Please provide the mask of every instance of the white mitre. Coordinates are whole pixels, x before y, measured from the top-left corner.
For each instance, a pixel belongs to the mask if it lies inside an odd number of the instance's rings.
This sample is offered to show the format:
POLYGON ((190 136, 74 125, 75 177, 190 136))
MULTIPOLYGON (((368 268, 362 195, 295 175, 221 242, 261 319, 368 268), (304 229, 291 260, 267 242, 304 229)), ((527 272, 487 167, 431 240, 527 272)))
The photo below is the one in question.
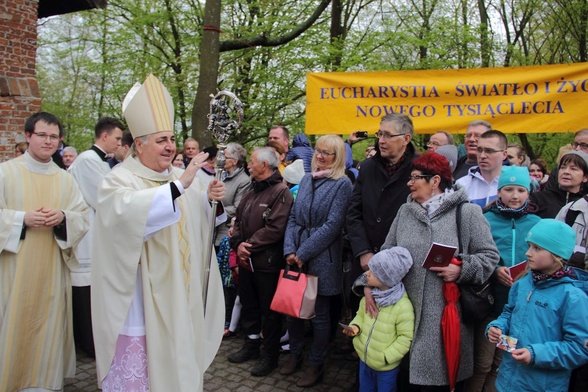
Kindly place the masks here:
POLYGON ((159 132, 168 131, 173 131, 174 127, 174 108, 171 96, 163 84, 151 73, 142 85, 136 83, 127 94, 123 101, 122 110, 129 129, 134 139, 140 137, 159 132))

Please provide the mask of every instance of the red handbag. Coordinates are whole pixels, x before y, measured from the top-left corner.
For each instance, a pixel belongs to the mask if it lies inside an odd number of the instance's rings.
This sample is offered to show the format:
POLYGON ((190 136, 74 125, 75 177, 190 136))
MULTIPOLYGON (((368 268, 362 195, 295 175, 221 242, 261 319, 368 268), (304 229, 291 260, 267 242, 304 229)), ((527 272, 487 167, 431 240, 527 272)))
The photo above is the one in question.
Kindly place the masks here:
POLYGON ((285 270, 281 270, 276 291, 271 302, 270 309, 276 312, 282 313, 292 317, 303 319, 310 319, 315 317, 315 306, 318 289, 318 277, 310 275, 300 272, 290 271, 288 265, 285 270))

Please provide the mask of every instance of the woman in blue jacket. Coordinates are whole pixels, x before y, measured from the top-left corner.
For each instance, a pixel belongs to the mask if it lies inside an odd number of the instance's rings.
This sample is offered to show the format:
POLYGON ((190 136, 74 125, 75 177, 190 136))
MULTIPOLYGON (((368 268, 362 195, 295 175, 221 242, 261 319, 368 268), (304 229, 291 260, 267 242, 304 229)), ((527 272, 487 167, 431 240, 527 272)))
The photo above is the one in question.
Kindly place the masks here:
MULTIPOLYGON (((312 163, 312 173, 306 174, 301 181, 296 200, 291 210, 286 230, 284 244, 284 255, 288 264, 306 268, 308 274, 318 276, 318 294, 315 306, 316 317, 312 319, 314 336, 309 359, 309 366, 305 374, 296 384, 300 387, 309 387, 320 381, 323 375, 323 366, 329 342, 331 327, 330 312, 331 302, 342 293, 342 262, 343 240, 342 231, 351 197, 352 189, 351 181, 345 174, 345 149, 343 140, 334 134, 320 137, 317 141, 312 163)), ((304 347, 304 320, 288 317, 287 322, 290 341, 290 358, 281 370, 281 374, 286 375, 293 374, 302 363, 304 347)))
POLYGON ((530 272, 514 283, 510 290, 508 302, 499 318, 488 325, 487 334, 489 342, 497 344, 503 334, 518 339, 516 347, 510 354, 505 354, 499 370, 496 385, 498 391, 546 391, 567 392, 572 369, 588 362, 588 285, 586 273, 566 266, 566 262, 572 254, 575 246, 575 233, 569 226, 553 219, 543 219, 532 228, 526 238, 529 248, 526 254, 530 272))

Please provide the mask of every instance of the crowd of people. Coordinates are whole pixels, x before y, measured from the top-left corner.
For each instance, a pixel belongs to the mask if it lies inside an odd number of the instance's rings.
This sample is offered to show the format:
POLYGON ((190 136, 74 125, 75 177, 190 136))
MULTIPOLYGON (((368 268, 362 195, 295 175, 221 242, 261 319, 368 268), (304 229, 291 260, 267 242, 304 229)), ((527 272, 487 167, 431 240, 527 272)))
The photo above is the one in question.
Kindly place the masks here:
POLYGON ((286 340, 289 354, 278 371, 284 377, 293 377, 304 367, 295 384, 303 389, 318 384, 329 370, 327 355, 342 320, 349 344, 337 350, 356 352, 358 391, 585 391, 588 387, 588 261, 586 254, 588 207, 588 128, 579 131, 550 174, 544 161, 529 159, 520 145, 508 144, 506 135, 481 119, 468 124, 464 144, 456 147, 452 134, 441 130, 430 137, 423 153, 413 143, 415 129, 409 116, 394 113, 384 116, 362 163, 352 161, 352 146, 364 138, 355 132, 346 140, 336 135, 321 136, 312 143, 304 134, 295 135, 291 147, 289 130, 281 124, 269 129, 267 143, 248 152, 241 144, 229 143, 224 150, 225 166, 220 181, 215 178, 216 147, 201 149, 196 139, 185 139, 182 150, 176 150, 171 96, 153 75, 126 94, 122 113, 129 130, 116 118, 103 118, 96 124, 94 146, 81 153, 63 143, 64 130, 56 116, 43 112, 32 115, 25 124, 26 145, 15 146, 15 159, 0 164, 0 390, 59 390, 75 370, 75 347, 96 359, 98 381, 103 391, 190 391, 202 389, 204 372, 213 360, 223 338, 243 337, 242 348, 227 355, 230 363, 254 361, 249 373, 258 378, 275 372, 286 340), (270 307, 281 274, 286 267, 319 277, 314 318, 308 321, 274 312, 270 307), (466 316, 461 300, 450 300, 447 293, 488 282, 494 288, 489 311, 477 318, 466 316), (449 359, 446 332, 448 308, 453 307, 457 318, 457 363, 449 359), (455 249, 445 264, 424 268, 432 243, 455 249), (499 342, 516 342, 504 353, 499 342), (215 247, 210 260, 206 260, 208 247, 215 247), (209 238, 211 219, 216 223, 209 238), (522 264, 523 273, 513 273, 522 264))

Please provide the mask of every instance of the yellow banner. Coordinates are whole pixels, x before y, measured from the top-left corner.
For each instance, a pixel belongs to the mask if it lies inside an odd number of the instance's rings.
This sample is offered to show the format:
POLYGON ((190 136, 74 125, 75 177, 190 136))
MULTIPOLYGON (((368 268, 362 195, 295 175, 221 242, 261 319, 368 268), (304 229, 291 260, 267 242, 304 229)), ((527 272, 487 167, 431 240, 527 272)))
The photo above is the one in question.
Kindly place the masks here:
POLYGON ((480 119, 488 121, 493 127, 506 133, 535 133, 574 132, 582 128, 588 128, 588 63, 521 67, 448 70, 404 71, 350 73, 308 73, 307 80, 306 134, 349 134, 358 130, 365 130, 372 134, 377 132, 381 117, 390 112, 405 113, 414 121, 415 133, 431 134, 443 129, 452 133, 465 133, 468 122, 480 119))

